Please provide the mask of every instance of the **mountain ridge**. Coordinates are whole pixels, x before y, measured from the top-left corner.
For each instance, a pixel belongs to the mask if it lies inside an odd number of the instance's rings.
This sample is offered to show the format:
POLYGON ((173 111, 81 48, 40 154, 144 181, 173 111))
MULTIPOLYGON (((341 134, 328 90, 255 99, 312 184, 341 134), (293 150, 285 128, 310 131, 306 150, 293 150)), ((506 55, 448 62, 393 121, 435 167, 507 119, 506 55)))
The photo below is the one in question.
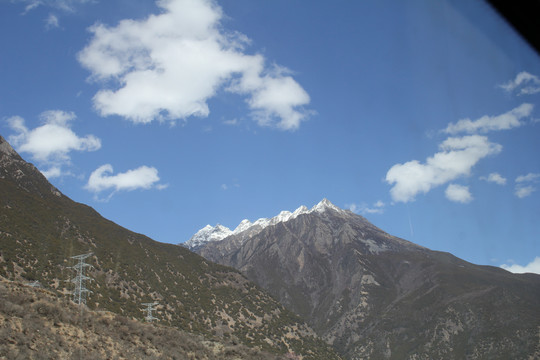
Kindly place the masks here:
POLYGON ((240 234, 234 234, 219 241, 208 242, 196 251, 209 260, 234 267, 271 294, 289 309, 305 319, 318 334, 347 358, 416 359, 449 358, 492 359, 540 357, 540 318, 537 313, 540 306, 540 276, 533 274, 518 275, 499 268, 471 264, 448 253, 434 251, 388 234, 354 213, 342 210, 337 211, 312 212, 266 227, 256 234, 240 239, 240 234))
POLYGON ((240 234, 247 232, 243 237, 255 235, 257 232, 262 231, 265 227, 288 221, 304 214, 308 214, 314 212, 323 212, 330 209, 339 212, 346 213, 348 210, 341 209, 336 206, 324 197, 321 201, 309 209, 303 204, 293 212, 283 210, 277 215, 271 218, 260 218, 254 222, 247 219, 242 220, 233 230, 220 224, 216 224, 215 226, 207 225, 198 231, 187 241, 179 244, 191 250, 195 250, 210 242, 220 241, 227 237, 240 234))

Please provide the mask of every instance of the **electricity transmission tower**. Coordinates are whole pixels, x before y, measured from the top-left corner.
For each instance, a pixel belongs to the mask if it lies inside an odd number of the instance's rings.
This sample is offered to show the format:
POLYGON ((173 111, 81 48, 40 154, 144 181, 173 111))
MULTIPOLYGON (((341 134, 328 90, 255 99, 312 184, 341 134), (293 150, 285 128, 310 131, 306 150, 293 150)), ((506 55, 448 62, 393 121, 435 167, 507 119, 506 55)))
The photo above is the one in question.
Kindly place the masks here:
POLYGON ((158 318, 157 318, 152 315, 152 311, 156 311, 155 306, 159 305, 157 304, 159 303, 153 302, 151 303, 144 303, 140 304, 146 306, 146 308, 145 309, 141 309, 141 311, 146 311, 147 315, 146 315, 145 319, 147 322, 151 322, 154 320, 158 320, 158 318))
POLYGON ((93 253, 82 254, 82 255, 73 256, 70 258, 77 260, 77 264, 72 267, 77 272, 75 277, 70 281, 74 284, 75 288, 72 293, 73 297, 73 302, 79 305, 86 305, 86 294, 92 292, 85 287, 85 280, 94 280, 89 277, 84 275, 86 267, 91 267, 93 266, 84 262, 86 258, 90 257, 93 253))

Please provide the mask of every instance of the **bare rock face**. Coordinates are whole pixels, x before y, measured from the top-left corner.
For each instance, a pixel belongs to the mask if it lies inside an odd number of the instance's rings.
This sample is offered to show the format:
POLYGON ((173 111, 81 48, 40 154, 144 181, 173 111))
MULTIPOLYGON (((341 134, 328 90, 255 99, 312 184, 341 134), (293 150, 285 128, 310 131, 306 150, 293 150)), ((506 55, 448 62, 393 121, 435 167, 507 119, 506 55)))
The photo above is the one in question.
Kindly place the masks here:
POLYGON ((306 212, 288 220, 266 227, 252 236, 232 235, 219 241, 207 243, 197 251, 207 259, 237 268, 250 279, 268 291, 289 309, 301 316, 330 344, 349 359, 375 358, 379 359, 488 358, 524 358, 539 356, 540 296, 540 276, 531 274, 516 275, 498 268, 470 264, 447 253, 435 252, 385 233, 360 216, 332 205, 327 201, 318 210, 306 212))
POLYGON ((15 157, 19 157, 20 160, 20 158, 16 152, 6 140, 1 136, 0 137, 0 153, 4 154, 8 156, 15 157))

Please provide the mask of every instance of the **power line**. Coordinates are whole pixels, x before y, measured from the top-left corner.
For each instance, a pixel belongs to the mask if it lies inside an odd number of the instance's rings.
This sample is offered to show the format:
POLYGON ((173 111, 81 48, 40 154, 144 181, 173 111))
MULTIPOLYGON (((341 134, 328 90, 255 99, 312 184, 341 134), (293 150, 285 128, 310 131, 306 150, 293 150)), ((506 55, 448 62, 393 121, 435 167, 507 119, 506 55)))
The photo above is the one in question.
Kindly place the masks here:
POLYGON ((85 287, 85 280, 94 280, 84 274, 87 267, 92 267, 92 265, 83 262, 94 253, 88 253, 86 254, 73 256, 70 258, 77 260, 77 264, 72 267, 77 272, 75 277, 71 281, 75 287, 72 293, 73 297, 73 302, 79 305, 86 305, 86 298, 87 294, 92 292, 85 287))

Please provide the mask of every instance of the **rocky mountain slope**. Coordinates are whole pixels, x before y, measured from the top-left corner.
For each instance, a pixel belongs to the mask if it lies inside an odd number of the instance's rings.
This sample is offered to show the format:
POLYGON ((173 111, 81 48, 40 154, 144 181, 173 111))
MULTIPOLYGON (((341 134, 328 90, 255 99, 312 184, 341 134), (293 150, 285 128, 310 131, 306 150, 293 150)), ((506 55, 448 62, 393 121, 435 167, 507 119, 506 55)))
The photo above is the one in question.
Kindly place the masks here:
POLYGON ((329 343, 350 359, 530 359, 540 357, 540 276, 533 274, 513 274, 498 268, 470 264, 447 253, 433 251, 387 234, 357 214, 335 207, 326 199, 311 209, 302 207, 284 221, 267 221, 274 223, 249 234, 249 229, 231 234, 218 241, 200 241, 196 251, 210 260, 235 267, 252 280, 268 291, 289 309, 302 317, 329 343))
POLYGON ((156 315, 162 324, 207 337, 235 341, 273 353, 294 355, 314 359, 337 358, 334 354, 299 317, 293 314, 234 269, 212 263, 182 247, 158 242, 125 229, 102 217, 90 207, 74 202, 50 184, 34 166, 24 161, 0 135, 0 277, 13 281, 27 282, 37 280, 47 289, 67 296, 74 286, 68 281, 75 276, 71 256, 93 252, 92 256, 85 260, 92 266, 86 274, 94 280, 86 283, 91 292, 87 303, 90 309, 109 311, 135 319, 142 319, 141 303, 158 302, 156 315))

